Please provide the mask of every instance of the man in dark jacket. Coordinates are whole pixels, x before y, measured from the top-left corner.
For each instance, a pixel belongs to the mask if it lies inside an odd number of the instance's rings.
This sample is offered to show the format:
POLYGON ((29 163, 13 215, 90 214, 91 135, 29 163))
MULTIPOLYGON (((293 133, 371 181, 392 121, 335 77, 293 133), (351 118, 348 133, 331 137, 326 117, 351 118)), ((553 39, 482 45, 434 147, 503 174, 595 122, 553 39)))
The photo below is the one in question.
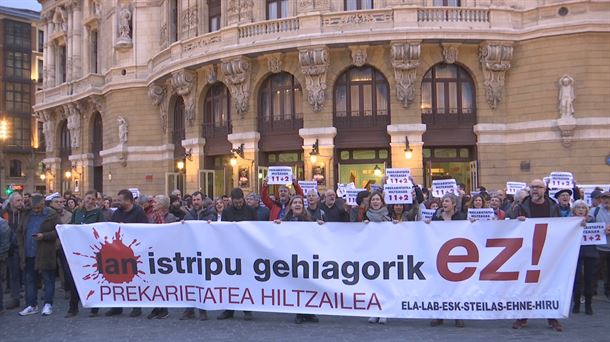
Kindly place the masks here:
POLYGON ((325 193, 325 197, 323 201, 320 206, 321 210, 324 211, 325 217, 325 222, 349 222, 349 215, 344 208, 336 203, 336 192, 332 189, 328 189, 325 193))
MULTIPOLYGON (((73 214, 69 224, 90 224, 100 222, 104 222, 104 217, 101 209, 96 207, 96 191, 88 191, 84 196, 82 208, 77 208, 73 214)), ((65 255, 63 249, 60 249, 60 256, 66 277, 66 281, 70 290, 70 294, 69 309, 66 318, 75 317, 78 313, 78 304, 80 300, 78 292, 68 263, 65 255)), ((96 308, 92 308, 89 315, 91 317, 96 317, 100 309, 96 308)))
MULTIPOLYGON (((111 222, 124 223, 150 223, 143 209, 135 204, 132 192, 126 189, 118 191, 118 208, 114 212, 111 219, 111 222)), ((123 310, 122 308, 112 308, 104 314, 107 316, 113 316, 122 314, 123 310)), ((136 317, 140 316, 142 312, 141 308, 133 308, 130 314, 131 317, 136 317)))
MULTIPOLYGON (((193 208, 187 211, 186 215, 183 220, 190 221, 197 220, 208 221, 210 218, 207 208, 204 207, 204 196, 202 192, 197 191, 192 194, 191 199, 193 208)), ((189 320, 195 318, 195 308, 187 308, 183 313, 180 320, 189 320)), ((208 319, 207 310, 199 309, 200 320, 204 321, 208 319)))
MULTIPOLYGON (((222 213, 222 221, 236 222, 245 221, 256 221, 257 219, 256 211, 252 208, 246 205, 245 203, 243 191, 239 188, 234 188, 231 192, 231 199, 232 205, 224 209, 222 213)), ((234 310, 225 310, 216 318, 220 320, 233 318, 234 314, 234 310)), ((252 320, 253 318, 251 311, 244 311, 244 320, 252 320)))
POLYGON ((9 202, 2 216, 8 222, 10 229, 10 242, 7 259, 7 266, 9 274, 8 284, 9 284, 12 301, 6 306, 6 310, 20 307, 20 295, 22 271, 20 264, 20 255, 17 240, 17 232, 22 221, 25 210, 22 196, 17 192, 15 192, 10 195, 8 200, 9 202))
MULTIPOLYGON (((561 217, 558 205, 545 194, 546 190, 546 184, 541 179, 534 179, 530 184, 530 196, 526 197, 518 206, 514 212, 514 216, 523 222, 527 218, 561 217)), ((557 319, 548 319, 548 323, 555 331, 562 331, 563 328, 557 319)), ((527 319, 517 319, 513 324, 513 329, 519 329, 525 327, 527 324, 527 319)))
POLYGON ((45 207, 44 198, 38 194, 31 198, 31 209, 25 214, 18 231, 17 236, 21 257, 21 261, 24 266, 26 295, 26 308, 18 314, 24 316, 35 314, 39 312, 37 304, 38 280, 38 273, 42 274, 44 289, 44 305, 41 315, 46 316, 52 314, 53 310, 52 306, 55 289, 56 267, 56 248, 57 234, 55 227, 59 222, 59 217, 56 211, 45 207))

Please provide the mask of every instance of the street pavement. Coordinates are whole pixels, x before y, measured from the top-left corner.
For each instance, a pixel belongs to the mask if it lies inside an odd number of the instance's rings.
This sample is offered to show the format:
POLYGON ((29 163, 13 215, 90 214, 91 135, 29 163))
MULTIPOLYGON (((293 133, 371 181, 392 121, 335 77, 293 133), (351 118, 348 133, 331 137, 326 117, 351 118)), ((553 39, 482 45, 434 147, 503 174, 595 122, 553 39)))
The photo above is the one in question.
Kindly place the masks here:
POLYGON ((55 311, 51 316, 43 317, 39 314, 25 317, 18 316, 18 310, 5 311, 0 317, 0 342, 25 341, 93 341, 112 342, 125 340, 134 341, 296 341, 466 341, 603 341, 610 341, 610 302, 602 295, 594 297, 593 305, 594 315, 588 316, 584 314, 584 305, 580 306, 583 312, 561 321, 564 327, 564 332, 555 332, 547 326, 546 320, 536 319, 530 320, 528 326, 520 330, 511 329, 512 320, 466 320, 466 328, 455 328, 452 320, 445 320, 445 325, 438 327, 429 327, 429 320, 403 319, 390 319, 387 325, 369 324, 366 317, 355 317, 319 316, 321 322, 296 325, 292 314, 254 313, 254 321, 244 321, 242 312, 236 312, 234 319, 221 321, 215 320, 220 311, 209 311, 209 321, 179 321, 182 309, 171 309, 169 318, 161 320, 155 319, 149 320, 145 317, 151 309, 144 309, 142 317, 129 318, 129 308, 121 316, 109 317, 102 316, 106 309, 102 309, 99 317, 89 318, 87 309, 82 309, 77 317, 64 319, 68 304, 63 290, 58 288, 55 298, 55 311))

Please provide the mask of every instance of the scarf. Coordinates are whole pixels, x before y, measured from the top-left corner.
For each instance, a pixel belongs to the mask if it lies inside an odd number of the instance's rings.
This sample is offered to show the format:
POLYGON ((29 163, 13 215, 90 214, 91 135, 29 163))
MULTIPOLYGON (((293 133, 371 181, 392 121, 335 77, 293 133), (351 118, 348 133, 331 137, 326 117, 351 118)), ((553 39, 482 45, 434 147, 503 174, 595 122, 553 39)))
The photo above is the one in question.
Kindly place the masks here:
POLYGON ((152 217, 152 223, 161 224, 167 223, 165 221, 165 219, 168 213, 168 210, 166 209, 162 209, 154 211, 153 210, 152 217))
POLYGON ((374 222, 378 222, 391 221, 388 211, 386 207, 382 207, 379 209, 368 208, 366 215, 369 221, 374 222))

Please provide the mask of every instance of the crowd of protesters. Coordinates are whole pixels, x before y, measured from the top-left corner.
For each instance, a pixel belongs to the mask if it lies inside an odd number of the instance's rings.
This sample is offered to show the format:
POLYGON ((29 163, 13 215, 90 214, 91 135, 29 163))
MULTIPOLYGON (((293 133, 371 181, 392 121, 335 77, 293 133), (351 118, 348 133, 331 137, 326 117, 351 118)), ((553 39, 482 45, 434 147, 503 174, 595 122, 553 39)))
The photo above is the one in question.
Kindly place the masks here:
MULTIPOLYGON (((122 190, 113 198, 90 190, 80 199, 68 191, 62 196, 57 193, 44 197, 40 194, 22 194, 15 192, 3 203, 0 217, 0 314, 12 309, 23 308, 18 314, 24 316, 40 313, 44 316, 52 315, 56 276, 60 277, 62 285, 69 295, 69 308, 65 318, 75 317, 79 311, 79 296, 55 228, 59 224, 83 224, 104 222, 165 224, 184 220, 219 221, 272 221, 278 224, 295 221, 330 222, 368 222, 441 221, 466 220, 468 208, 492 208, 497 220, 548 217, 582 217, 583 223, 602 222, 606 224, 606 232, 610 233, 610 192, 596 189, 591 193, 591 207, 583 199, 583 194, 578 188, 558 190, 551 199, 544 180, 534 179, 527 188, 508 196, 504 190, 489 191, 479 186, 477 193, 467 194, 460 185, 459 194, 449 193, 440 198, 434 198, 428 189, 413 185, 413 204, 385 204, 383 190, 363 191, 357 194, 355 206, 348 206, 345 199, 330 188, 323 192, 311 191, 305 195, 296 180, 289 186, 278 186, 276 196, 270 193, 270 187, 265 180, 260 195, 252 192, 246 196, 240 188, 234 188, 231 193, 214 199, 198 191, 184 197, 178 189, 167 195, 148 196, 141 194, 136 198, 130 190, 122 190), (431 219, 423 219, 422 209, 435 209, 431 219), (38 302, 40 282, 44 290, 41 310, 38 302), (4 295, 6 291, 9 297, 5 306, 4 295)), ((604 294, 610 300, 610 244, 595 246, 581 246, 573 294, 572 313, 579 313, 583 294, 586 315, 593 315, 592 298, 596 293, 597 280, 605 273, 604 294)), ((161 319, 169 316, 168 308, 155 308, 146 317, 161 319)), ((318 322, 318 317, 310 314, 296 314, 295 323, 318 322)), ((193 307, 182 312, 181 320, 195 319, 197 315, 193 307)), ((554 330, 561 331, 562 327, 558 320, 549 318, 548 323, 554 330)), ((225 310, 216 319, 232 319, 235 311, 225 310)), ((106 316, 121 315, 123 308, 113 308, 105 312, 106 316)), ((527 324, 526 318, 513 322, 513 329, 520 329, 527 324)), ((371 317, 367 322, 387 324, 387 318, 371 317)), ((198 309, 199 320, 208 320, 207 310, 198 309)), ((129 316, 136 317, 142 315, 142 308, 133 308, 129 316)), ((253 320, 252 312, 244 311, 244 320, 253 320)), ((99 310, 94 308, 89 311, 89 317, 97 317, 99 310)), ((444 320, 436 319, 431 322, 432 326, 442 325, 444 320)), ((455 326, 464 328, 464 320, 455 320, 455 326)))

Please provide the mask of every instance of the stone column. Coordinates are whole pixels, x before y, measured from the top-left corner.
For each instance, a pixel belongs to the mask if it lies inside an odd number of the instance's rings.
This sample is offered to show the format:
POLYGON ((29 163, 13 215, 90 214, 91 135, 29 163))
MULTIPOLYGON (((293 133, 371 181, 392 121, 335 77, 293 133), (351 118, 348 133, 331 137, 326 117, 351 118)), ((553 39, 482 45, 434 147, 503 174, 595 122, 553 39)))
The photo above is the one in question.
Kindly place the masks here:
POLYGON ((49 35, 49 23, 46 17, 47 16, 43 16, 44 35, 43 50, 43 88, 47 88, 48 86, 48 73, 47 64, 49 60, 49 55, 48 57, 49 51, 48 47, 49 35))
POLYGON ((186 151, 191 153, 191 161, 187 158, 185 163, 186 177, 186 186, 185 193, 192 193, 196 191, 200 191, 199 176, 199 171, 204 168, 204 147, 206 142, 204 138, 193 138, 191 139, 186 139, 181 142, 186 151))
POLYGON ((395 125, 387 125, 387 131, 391 138, 390 147, 391 145, 392 161, 392 168, 410 168, 412 177, 416 183, 423 184, 423 143, 422 136, 426 130, 426 124, 397 124, 395 125), (409 140, 409 145, 412 150, 412 158, 407 160, 405 155, 406 141, 406 136, 409 140))
POLYGON ((81 4, 78 0, 73 3, 73 14, 72 45, 73 43, 72 52, 72 80, 79 79, 82 75, 82 40, 83 38, 81 33, 84 29, 82 23, 82 11, 81 4))
MULTIPOLYGON (((56 74, 57 72, 55 64, 56 46, 55 42, 48 41, 46 45, 47 45, 47 55, 48 59, 43 61, 47 63, 46 67, 47 73, 47 87, 54 87, 56 84, 56 74)), ((46 35, 50 38, 50 33, 46 35)))
POLYGON ((72 69, 73 63, 72 59, 73 53, 73 34, 74 30, 73 25, 74 22, 73 17, 73 13, 69 6, 67 9, 67 22, 66 43, 66 82, 69 82, 73 80, 72 69))

